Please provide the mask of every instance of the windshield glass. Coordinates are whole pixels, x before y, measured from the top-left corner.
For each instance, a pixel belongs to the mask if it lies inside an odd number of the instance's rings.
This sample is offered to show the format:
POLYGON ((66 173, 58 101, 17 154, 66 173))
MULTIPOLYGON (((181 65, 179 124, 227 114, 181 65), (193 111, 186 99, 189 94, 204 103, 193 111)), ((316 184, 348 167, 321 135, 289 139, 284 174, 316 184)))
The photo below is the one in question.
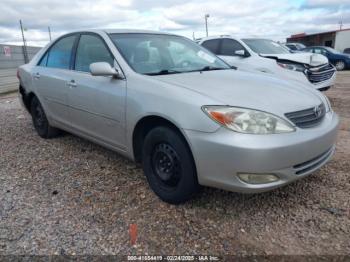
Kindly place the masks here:
POLYGON ((290 53, 290 51, 285 47, 271 40, 263 39, 242 39, 242 41, 246 44, 255 52, 259 54, 281 54, 290 53))
POLYGON ((230 69, 230 66, 214 55, 205 49, 201 47, 192 41, 183 37, 170 35, 134 33, 118 33, 109 35, 121 54, 129 65, 138 73, 151 75, 168 74, 181 73, 206 70, 213 70, 230 69))

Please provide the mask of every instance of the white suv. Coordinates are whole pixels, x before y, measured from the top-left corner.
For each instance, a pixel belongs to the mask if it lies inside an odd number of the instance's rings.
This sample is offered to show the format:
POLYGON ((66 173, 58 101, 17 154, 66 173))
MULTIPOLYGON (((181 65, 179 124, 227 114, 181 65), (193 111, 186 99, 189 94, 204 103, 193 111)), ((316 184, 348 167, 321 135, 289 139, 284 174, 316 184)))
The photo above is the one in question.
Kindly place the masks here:
POLYGON ((335 83, 336 72, 335 68, 330 64, 325 56, 316 54, 304 53, 292 53, 285 47, 271 40, 254 38, 240 39, 234 38, 230 36, 221 36, 217 37, 210 37, 201 39, 198 43, 220 57, 232 66, 236 67, 240 70, 247 71, 268 73, 284 79, 293 80, 303 83, 310 87, 323 91, 328 89, 335 83))

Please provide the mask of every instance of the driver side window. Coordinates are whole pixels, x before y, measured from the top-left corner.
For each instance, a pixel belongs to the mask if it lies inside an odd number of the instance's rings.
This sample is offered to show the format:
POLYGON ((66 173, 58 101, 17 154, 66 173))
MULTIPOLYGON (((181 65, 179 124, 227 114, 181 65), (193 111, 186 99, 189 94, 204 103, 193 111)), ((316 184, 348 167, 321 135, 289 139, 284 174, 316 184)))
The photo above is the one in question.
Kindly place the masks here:
POLYGON ((105 62, 109 63, 113 68, 114 64, 114 59, 104 43, 102 39, 97 36, 93 35, 82 35, 80 38, 79 43, 77 48, 75 64, 75 70, 85 72, 90 72, 89 67, 91 63, 100 62, 105 62))
POLYGON ((238 55, 234 52, 241 50, 245 51, 245 49, 238 41, 231 39, 222 39, 220 51, 219 55, 228 56, 236 56, 238 55))

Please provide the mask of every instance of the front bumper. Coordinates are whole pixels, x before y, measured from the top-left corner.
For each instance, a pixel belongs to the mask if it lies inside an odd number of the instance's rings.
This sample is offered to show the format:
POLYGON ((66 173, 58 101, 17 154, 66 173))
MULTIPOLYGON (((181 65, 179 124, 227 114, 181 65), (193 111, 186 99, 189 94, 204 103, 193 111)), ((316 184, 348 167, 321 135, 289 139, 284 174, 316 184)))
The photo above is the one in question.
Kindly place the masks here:
POLYGON ((336 79, 337 72, 335 70, 332 76, 328 79, 320 82, 314 83, 310 82, 307 75, 305 73, 301 72, 288 70, 286 69, 278 68, 278 75, 279 75, 287 80, 296 81, 314 89, 321 90, 319 91, 324 91, 328 89, 333 86, 334 86, 336 79))
POLYGON ((253 193, 267 191, 284 185, 306 176, 323 166, 333 156, 338 124, 339 123, 338 116, 334 113, 329 112, 319 126, 307 129, 299 129, 298 127, 296 132, 284 134, 264 135, 255 135, 243 134, 231 131, 223 127, 214 133, 207 133, 190 130, 184 130, 191 147, 197 168, 198 180, 201 185, 219 188, 231 191, 238 192, 253 193), (264 173, 275 174, 279 177, 278 181, 266 184, 249 184, 240 180, 237 175, 239 173, 264 173))
POLYGON ((334 86, 335 82, 336 82, 336 78, 337 72, 335 71, 331 78, 327 80, 321 82, 315 83, 310 83, 306 76, 305 77, 306 81, 316 89, 320 91, 325 91, 329 89, 330 87, 334 86))

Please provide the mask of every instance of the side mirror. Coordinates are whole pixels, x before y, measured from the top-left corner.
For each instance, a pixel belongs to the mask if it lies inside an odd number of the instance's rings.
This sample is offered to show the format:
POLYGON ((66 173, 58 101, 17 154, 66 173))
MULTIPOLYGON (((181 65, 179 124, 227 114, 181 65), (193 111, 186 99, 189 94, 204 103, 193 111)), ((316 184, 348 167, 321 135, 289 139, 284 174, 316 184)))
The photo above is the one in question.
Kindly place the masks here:
POLYGON ((117 69, 113 68, 112 68, 110 64, 106 62, 97 62, 90 64, 90 69, 91 75, 96 76, 112 76, 118 78, 122 77, 121 76, 117 69))
POLYGON ((240 56, 246 57, 246 53, 245 50, 236 50, 234 53, 235 55, 240 56))

